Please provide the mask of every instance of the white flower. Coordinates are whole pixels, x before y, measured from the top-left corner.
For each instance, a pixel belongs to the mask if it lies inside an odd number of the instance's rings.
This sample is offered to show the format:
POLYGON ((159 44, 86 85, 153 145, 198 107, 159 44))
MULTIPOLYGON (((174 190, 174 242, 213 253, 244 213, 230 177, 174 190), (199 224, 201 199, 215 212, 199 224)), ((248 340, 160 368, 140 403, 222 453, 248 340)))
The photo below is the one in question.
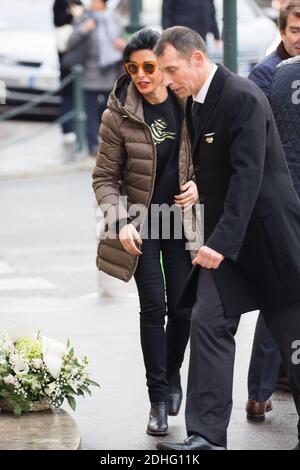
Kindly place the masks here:
POLYGON ((28 363, 19 355, 15 354, 11 356, 12 369, 16 374, 17 375, 23 375, 27 374, 29 370, 29 366, 28 363))
POLYGON ((43 365, 43 363, 42 359, 37 358, 33 360, 32 364, 35 369, 41 369, 43 365))
POLYGON ((47 367, 53 378, 57 379, 60 373, 62 365, 62 360, 63 356, 66 351, 66 347, 65 345, 54 340, 46 337, 42 337, 42 346, 43 356, 44 362, 47 367))
POLYGON ((51 382, 45 390, 46 395, 48 395, 48 396, 52 394, 54 391, 56 387, 56 383, 54 381, 52 384, 51 382))
POLYGON ((9 374, 9 375, 4 377, 3 379, 5 384, 10 384, 15 385, 17 382, 16 378, 13 375, 9 374))
POLYGON ((14 348, 13 342, 10 339, 6 334, 4 334, 1 336, 0 343, 0 349, 1 349, 3 353, 7 353, 12 351, 14 348))
POLYGON ((22 325, 13 327, 6 330, 7 335, 10 340, 14 343, 18 341, 23 338, 32 338, 32 339, 36 337, 36 334, 34 330, 28 325, 24 324, 22 325))

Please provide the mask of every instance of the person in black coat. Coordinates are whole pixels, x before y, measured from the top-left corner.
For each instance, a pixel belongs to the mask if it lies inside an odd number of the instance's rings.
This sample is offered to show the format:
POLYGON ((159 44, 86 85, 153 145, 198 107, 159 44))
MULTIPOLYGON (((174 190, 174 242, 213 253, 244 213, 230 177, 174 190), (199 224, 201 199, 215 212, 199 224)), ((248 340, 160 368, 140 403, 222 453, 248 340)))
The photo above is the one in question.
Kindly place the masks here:
POLYGON ((221 65, 217 66, 210 61, 204 41, 196 32, 184 27, 174 27, 163 32, 155 49, 158 65, 164 76, 165 83, 182 99, 189 96, 187 104, 187 121, 191 139, 194 168, 200 201, 204 204, 204 244, 193 261, 194 267, 182 296, 181 306, 193 306, 191 324, 191 350, 186 408, 186 422, 188 437, 183 443, 159 443, 158 448, 164 450, 178 450, 225 449, 227 445, 227 432, 232 406, 232 389, 235 348, 234 336, 242 313, 260 309, 280 351, 284 365, 287 370, 298 414, 300 416, 300 368, 297 351, 300 334, 300 202, 292 182, 270 104, 265 96, 255 84, 232 73, 221 65))
MULTIPOLYGON (((247 420, 264 421, 266 412, 270 411, 273 407, 271 397, 276 387, 289 392, 289 386, 285 371, 280 363, 280 356, 278 350, 262 316, 258 315, 253 342, 248 374, 248 399, 246 405, 247 420)), ((278 23, 282 41, 275 51, 254 67, 248 78, 256 83, 269 99, 273 78, 276 72, 277 65, 284 60, 296 56, 300 53, 299 45, 300 17, 300 1, 290 0, 280 10, 278 23)), ((282 123, 283 106, 289 111, 291 103, 282 101, 280 105, 280 116, 276 110, 276 123, 279 124, 280 135, 284 143, 291 127, 295 131, 295 128, 289 121, 282 123)), ((285 85, 283 91, 277 90, 277 97, 274 103, 277 107, 276 101, 286 93, 285 98, 290 101, 290 89, 285 85)), ((294 185, 299 186, 298 176, 290 163, 289 168, 292 172, 292 178, 294 185)), ((287 160, 291 162, 291 155, 288 150, 287 160)), ((285 119, 289 120, 289 115, 285 113, 285 119)), ((272 101, 271 106, 274 110, 272 101)))
POLYGON ((220 35, 217 23, 215 6, 213 0, 163 0, 162 7, 162 25, 163 29, 178 25, 189 27, 197 31, 205 40, 208 33, 211 32, 217 42, 220 41, 220 35))

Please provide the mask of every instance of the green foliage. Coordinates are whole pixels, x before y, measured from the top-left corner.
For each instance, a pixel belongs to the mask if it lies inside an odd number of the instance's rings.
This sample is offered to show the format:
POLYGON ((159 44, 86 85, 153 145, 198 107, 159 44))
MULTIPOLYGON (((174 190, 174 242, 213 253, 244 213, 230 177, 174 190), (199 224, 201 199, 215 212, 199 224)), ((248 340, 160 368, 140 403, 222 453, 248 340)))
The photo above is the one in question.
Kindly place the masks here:
POLYGON ((47 400, 52 407, 60 407, 65 398, 73 411, 76 407, 76 397, 81 396, 91 395, 90 386, 100 386, 97 382, 91 380, 88 369, 88 358, 77 356, 68 339, 65 351, 61 353, 57 359, 60 366, 58 374, 54 377, 47 365, 47 358, 43 356, 43 340, 39 333, 37 339, 23 338, 15 343, 11 343, 8 337, 0 334, 0 409, 1 407, 1 399, 6 401, 15 416, 19 416, 25 411, 29 411, 33 403, 47 400))

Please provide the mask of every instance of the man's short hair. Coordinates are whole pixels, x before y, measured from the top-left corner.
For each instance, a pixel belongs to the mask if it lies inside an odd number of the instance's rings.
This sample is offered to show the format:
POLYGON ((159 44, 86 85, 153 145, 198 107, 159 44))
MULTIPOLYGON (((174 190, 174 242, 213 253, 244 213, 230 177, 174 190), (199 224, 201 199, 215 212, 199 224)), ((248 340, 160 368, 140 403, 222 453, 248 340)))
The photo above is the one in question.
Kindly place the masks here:
POLYGON ((290 0, 283 4, 283 5, 280 9, 278 24, 280 32, 281 31, 285 31, 287 26, 288 17, 290 14, 294 15, 299 18, 300 18, 300 0, 290 0))
POLYGON ((155 47, 154 51, 157 56, 163 55, 165 48, 168 44, 172 45, 179 53, 181 55, 188 59, 189 59, 196 50, 200 50, 204 55, 208 55, 207 47, 205 42, 201 36, 195 31, 187 27, 181 26, 174 26, 163 31, 155 47))

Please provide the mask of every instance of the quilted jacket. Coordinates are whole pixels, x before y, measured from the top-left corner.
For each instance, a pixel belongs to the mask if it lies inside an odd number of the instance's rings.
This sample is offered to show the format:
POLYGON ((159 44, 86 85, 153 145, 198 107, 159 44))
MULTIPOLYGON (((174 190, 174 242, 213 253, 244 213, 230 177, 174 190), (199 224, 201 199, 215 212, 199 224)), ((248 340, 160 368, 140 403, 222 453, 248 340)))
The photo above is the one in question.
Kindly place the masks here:
MULTIPOLYGON (((134 274, 139 258, 130 254, 124 249, 118 237, 103 236, 108 227, 114 227, 120 220, 129 219, 131 206, 140 207, 140 225, 133 222, 140 234, 150 204, 155 182, 156 168, 156 149, 149 126, 144 121, 142 97, 128 77, 124 75, 117 81, 108 101, 108 107, 103 115, 100 130, 100 147, 93 173, 93 187, 100 210, 104 218, 98 246, 96 263, 99 270, 127 282, 134 274)), ((179 154, 179 178, 181 186, 193 178, 193 170, 190 145, 188 138, 185 121, 182 123, 179 154)), ((201 231, 194 206, 183 218, 184 233, 189 245, 192 258, 196 254, 201 245, 201 231)))
POLYGON ((287 162, 295 188, 300 199, 300 56, 289 59, 280 64, 273 79, 270 94, 270 100, 273 111, 279 132, 284 149, 287 162))

